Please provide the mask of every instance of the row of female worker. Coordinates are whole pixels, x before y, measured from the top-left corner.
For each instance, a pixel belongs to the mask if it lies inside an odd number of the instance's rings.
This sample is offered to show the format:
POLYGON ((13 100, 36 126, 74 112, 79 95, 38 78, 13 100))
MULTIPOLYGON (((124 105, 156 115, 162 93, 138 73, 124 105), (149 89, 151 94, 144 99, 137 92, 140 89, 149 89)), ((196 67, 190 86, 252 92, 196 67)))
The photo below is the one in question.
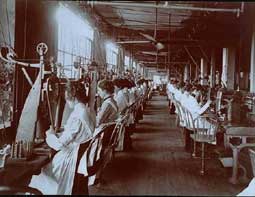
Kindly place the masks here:
POLYGON ((127 83, 127 80, 121 79, 116 79, 112 81, 108 80, 99 81, 97 88, 98 95, 100 96, 103 101, 95 119, 91 114, 88 105, 88 98, 83 84, 79 82, 68 83, 65 93, 65 99, 69 107, 73 109, 64 127, 63 131, 60 136, 50 129, 46 131, 46 143, 52 148, 57 151, 51 162, 41 169, 41 173, 38 175, 33 175, 29 185, 30 187, 38 189, 44 194, 88 194, 88 178, 76 170, 83 167, 79 162, 83 154, 87 147, 86 142, 92 138, 95 131, 101 125, 106 123, 115 121, 118 117, 120 113, 133 103, 139 97, 145 93, 146 86, 144 83, 136 86, 133 82, 127 83))
MULTIPOLYGON (((209 99, 205 101, 205 98, 201 99, 202 96, 200 91, 197 87, 190 84, 179 83, 175 81, 170 81, 167 85, 167 92, 169 100, 174 99, 174 100, 179 102, 181 106, 188 110, 191 114, 192 118, 197 123, 195 123, 197 127, 201 127, 210 128, 211 135, 212 134, 214 134, 215 130, 215 125, 213 125, 205 119, 201 119, 199 118, 209 107, 211 103, 211 100, 209 99)), ((170 107, 172 107, 172 103, 171 102, 170 107)))
POLYGON ((200 89, 195 86, 193 86, 190 84, 185 84, 181 82, 178 83, 177 81, 170 81, 167 85, 167 92, 169 100, 171 100, 171 97, 172 95, 174 99, 180 102, 180 104, 186 108, 191 112, 193 117, 197 117, 198 116, 202 106, 204 104, 202 99, 201 98, 201 93, 200 89))

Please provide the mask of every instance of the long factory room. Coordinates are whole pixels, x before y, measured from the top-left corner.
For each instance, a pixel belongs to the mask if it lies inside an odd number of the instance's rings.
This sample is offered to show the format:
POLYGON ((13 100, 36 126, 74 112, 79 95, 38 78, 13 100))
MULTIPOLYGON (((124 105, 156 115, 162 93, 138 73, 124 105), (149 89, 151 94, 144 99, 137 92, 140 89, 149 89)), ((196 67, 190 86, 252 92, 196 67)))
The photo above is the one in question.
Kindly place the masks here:
POLYGON ((187 196, 255 196, 255 3, 247 1, 101 1, 34 0, 0 0, 0 195, 7 195, 117 195, 142 195, 187 196))

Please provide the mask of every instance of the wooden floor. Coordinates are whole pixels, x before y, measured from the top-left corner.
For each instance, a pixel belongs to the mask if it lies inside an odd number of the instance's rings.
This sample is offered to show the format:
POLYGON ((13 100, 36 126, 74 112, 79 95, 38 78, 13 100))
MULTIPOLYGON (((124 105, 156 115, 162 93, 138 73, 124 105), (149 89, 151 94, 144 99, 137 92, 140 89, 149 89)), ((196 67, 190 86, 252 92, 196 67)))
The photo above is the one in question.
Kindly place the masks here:
POLYGON ((200 164, 200 160, 191 158, 190 153, 185 151, 182 136, 180 131, 175 124, 175 115, 169 115, 167 108, 168 103, 166 97, 155 94, 148 103, 145 111, 144 118, 137 124, 135 132, 132 136, 134 150, 127 152, 117 152, 114 159, 107 167, 103 176, 106 182, 98 187, 94 186, 90 186, 89 190, 91 195, 192 195, 196 196, 207 195, 236 195, 246 186, 242 185, 230 185, 227 180, 231 174, 231 169, 223 168, 218 159, 212 159, 206 160, 206 170, 207 174, 203 176, 199 175, 200 164))

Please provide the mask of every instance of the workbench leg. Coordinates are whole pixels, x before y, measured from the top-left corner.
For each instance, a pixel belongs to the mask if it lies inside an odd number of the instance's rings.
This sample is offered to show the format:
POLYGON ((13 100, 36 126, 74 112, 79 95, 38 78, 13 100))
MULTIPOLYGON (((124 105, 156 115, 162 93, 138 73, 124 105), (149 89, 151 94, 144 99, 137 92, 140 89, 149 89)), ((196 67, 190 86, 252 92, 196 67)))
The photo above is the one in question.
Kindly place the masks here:
POLYGON ((233 184, 237 184, 238 181, 237 181, 238 165, 238 148, 234 148, 232 149, 233 151, 233 165, 232 172, 232 176, 229 180, 229 182, 233 184))
POLYGON ((202 154, 201 163, 201 167, 200 174, 203 175, 204 175, 205 167, 205 144, 206 143, 202 142, 202 154))

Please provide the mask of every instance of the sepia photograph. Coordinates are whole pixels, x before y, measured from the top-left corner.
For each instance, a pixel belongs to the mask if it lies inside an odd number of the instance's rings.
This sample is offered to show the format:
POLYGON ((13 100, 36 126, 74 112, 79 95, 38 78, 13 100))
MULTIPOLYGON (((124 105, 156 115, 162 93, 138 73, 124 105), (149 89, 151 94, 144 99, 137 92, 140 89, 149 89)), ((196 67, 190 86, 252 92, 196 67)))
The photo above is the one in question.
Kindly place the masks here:
POLYGON ((0 0, 0 195, 42 195, 129 196, 136 195, 149 196, 153 195, 170 196, 255 196, 255 1, 151 1, 45 0, 0 0))

